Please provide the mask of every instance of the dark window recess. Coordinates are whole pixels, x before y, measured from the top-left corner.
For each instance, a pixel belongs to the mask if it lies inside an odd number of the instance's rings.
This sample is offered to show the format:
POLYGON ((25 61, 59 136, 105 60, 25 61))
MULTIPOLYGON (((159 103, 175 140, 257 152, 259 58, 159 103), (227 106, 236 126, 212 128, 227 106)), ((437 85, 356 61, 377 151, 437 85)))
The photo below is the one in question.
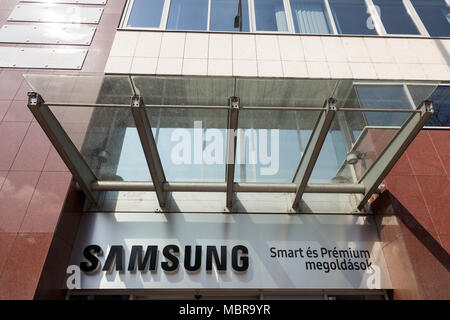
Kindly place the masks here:
POLYGON ((442 86, 437 88, 430 97, 429 99, 433 102, 434 112, 433 116, 430 119, 425 126, 450 127, 450 87, 446 87, 442 86))

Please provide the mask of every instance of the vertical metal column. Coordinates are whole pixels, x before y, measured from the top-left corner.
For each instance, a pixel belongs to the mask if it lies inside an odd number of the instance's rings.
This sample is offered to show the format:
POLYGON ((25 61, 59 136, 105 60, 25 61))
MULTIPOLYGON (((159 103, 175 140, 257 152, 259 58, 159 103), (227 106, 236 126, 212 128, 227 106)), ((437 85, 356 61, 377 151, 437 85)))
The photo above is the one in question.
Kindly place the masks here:
POLYGON ((95 191, 91 189, 92 184, 98 182, 97 178, 88 165, 70 138, 64 130, 50 109, 45 103, 42 97, 38 93, 32 92, 28 92, 28 107, 43 130, 46 134, 60 156, 75 178, 81 188, 89 200, 94 203, 95 206, 98 206, 99 195, 99 191, 95 191))
POLYGON ((362 210, 367 202, 405 151, 423 127, 433 114, 433 106, 431 101, 425 101, 416 109, 421 112, 414 112, 389 144, 384 151, 376 160, 372 166, 364 175, 360 180, 359 183, 365 185, 365 191, 363 199, 358 205, 358 209, 362 210))
POLYGON ((292 206, 293 209, 297 209, 304 193, 318 157, 322 148, 324 142, 333 120, 336 113, 336 99, 332 98, 326 99, 326 101, 319 117, 316 123, 310 139, 301 160, 293 181, 297 184, 297 191, 292 206))
POLYGON ((235 169, 236 148, 237 142, 237 136, 238 120, 240 104, 240 99, 237 97, 231 97, 229 100, 228 121, 227 128, 227 141, 226 174, 226 207, 230 209, 232 207, 233 189, 235 169))
POLYGON ((166 181, 164 172, 159 155, 149 119, 146 111, 144 102, 142 97, 136 95, 132 97, 131 105, 131 109, 135 124, 138 132, 145 156, 149 170, 155 190, 160 207, 164 208, 166 204, 166 193, 163 189, 163 185, 166 181))

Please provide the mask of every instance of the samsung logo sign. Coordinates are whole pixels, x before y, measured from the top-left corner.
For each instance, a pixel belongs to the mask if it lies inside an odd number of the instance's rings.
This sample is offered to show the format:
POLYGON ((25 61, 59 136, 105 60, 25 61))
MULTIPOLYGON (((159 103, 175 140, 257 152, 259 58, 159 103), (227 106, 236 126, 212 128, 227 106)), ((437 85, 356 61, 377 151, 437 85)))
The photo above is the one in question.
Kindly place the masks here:
MULTIPOLYGON (((103 267, 99 257, 103 256, 103 249, 98 245, 93 244, 86 247, 83 252, 83 256, 87 261, 79 263, 80 269, 87 274, 95 274, 101 270, 110 273, 114 271, 123 272, 126 270, 130 272, 148 272, 146 271, 157 272, 158 266, 166 273, 178 272, 180 265, 180 247, 173 244, 164 246, 161 251, 165 261, 158 262, 160 254, 160 248, 155 245, 150 245, 145 248, 140 245, 133 245, 127 262, 123 246, 119 245, 115 245, 111 246, 107 255, 103 267)), ((212 272, 214 262, 217 271, 226 273, 228 265, 227 256, 228 250, 227 246, 206 246, 206 258, 203 259, 204 246, 185 246, 182 254, 184 257, 182 262, 185 270, 190 273, 195 273, 200 271, 203 263, 206 272, 212 272)), ((249 266, 248 248, 242 245, 238 245, 231 248, 231 267, 234 272, 246 272, 249 266)))

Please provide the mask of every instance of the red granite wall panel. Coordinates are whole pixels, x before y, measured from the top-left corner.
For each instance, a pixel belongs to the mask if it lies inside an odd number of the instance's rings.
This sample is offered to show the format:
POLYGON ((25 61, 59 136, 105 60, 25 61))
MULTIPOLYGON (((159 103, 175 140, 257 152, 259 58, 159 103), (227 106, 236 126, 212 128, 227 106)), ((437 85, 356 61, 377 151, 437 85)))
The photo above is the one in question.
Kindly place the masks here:
POLYGON ((386 178, 387 192, 374 203, 375 212, 379 215, 379 225, 381 238, 384 243, 384 252, 394 289, 394 299, 450 299, 450 258, 449 254, 450 244, 450 178, 448 169, 450 158, 450 130, 422 130, 399 162, 386 178), (390 203, 390 207, 385 204, 390 203))
MULTIPOLYGON (((104 69, 122 12, 126 0, 109 0, 99 23, 91 46, 87 47, 88 53, 82 70, 4 69, 0 68, 0 278, 0 299, 31 299, 35 296, 42 271, 50 247, 53 242, 58 253, 56 260, 65 263, 70 252, 70 243, 65 240, 70 239, 76 231, 77 219, 73 214, 66 214, 67 218, 61 219, 61 211, 67 200, 67 193, 72 178, 67 168, 26 106, 27 94, 31 90, 24 79, 23 74, 28 73, 78 74, 83 73, 103 74, 104 69), (58 222, 62 224, 61 228, 73 234, 57 237, 65 242, 52 241, 58 222)), ((7 18, 19 0, 1 0, 0 5, 0 27, 7 22, 7 18)), ((46 290, 55 289, 55 284, 47 281, 46 290)), ((76 201, 83 202, 76 191, 76 195, 76 201)), ((1 44, 6 47, 11 44, 1 44)))

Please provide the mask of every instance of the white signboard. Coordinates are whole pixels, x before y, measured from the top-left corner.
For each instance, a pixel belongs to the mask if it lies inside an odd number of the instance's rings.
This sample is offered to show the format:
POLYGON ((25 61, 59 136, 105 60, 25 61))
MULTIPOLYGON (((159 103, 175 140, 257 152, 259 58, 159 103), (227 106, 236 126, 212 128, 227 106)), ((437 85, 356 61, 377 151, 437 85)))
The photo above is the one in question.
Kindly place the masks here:
POLYGON ((94 213, 84 213, 82 219, 68 270, 80 270, 79 289, 199 288, 286 289, 390 289, 391 284, 374 222, 371 216, 341 215, 228 214, 94 213))

